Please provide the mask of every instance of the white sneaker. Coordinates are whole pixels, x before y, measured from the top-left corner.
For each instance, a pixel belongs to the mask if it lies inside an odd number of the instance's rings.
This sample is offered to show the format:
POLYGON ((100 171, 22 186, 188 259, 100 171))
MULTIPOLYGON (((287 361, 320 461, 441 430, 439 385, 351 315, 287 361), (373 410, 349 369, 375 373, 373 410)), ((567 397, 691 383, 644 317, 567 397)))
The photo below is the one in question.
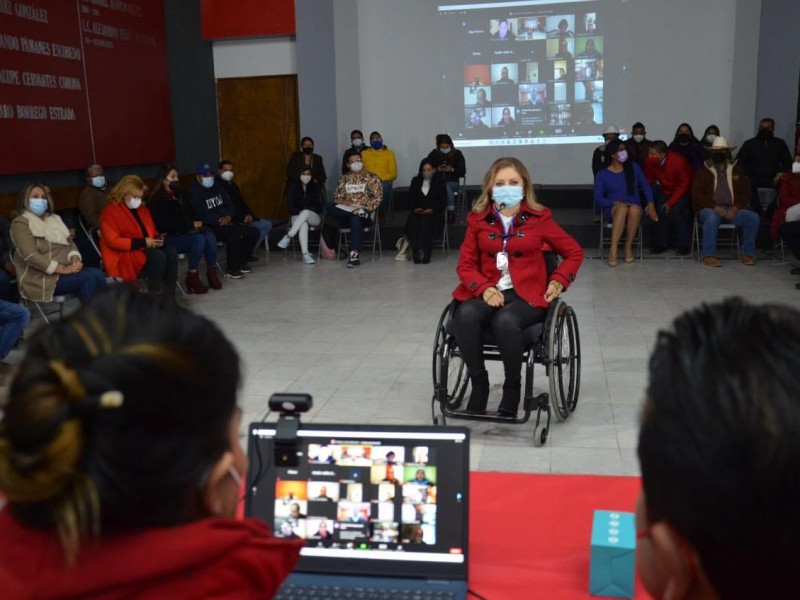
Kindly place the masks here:
POLYGON ((285 235, 277 244, 278 247, 282 249, 286 249, 289 245, 291 241, 291 238, 287 235, 285 235))
POLYGON ((317 262, 316 261, 310 253, 304 253, 303 256, 303 262, 306 264, 314 264, 317 262))

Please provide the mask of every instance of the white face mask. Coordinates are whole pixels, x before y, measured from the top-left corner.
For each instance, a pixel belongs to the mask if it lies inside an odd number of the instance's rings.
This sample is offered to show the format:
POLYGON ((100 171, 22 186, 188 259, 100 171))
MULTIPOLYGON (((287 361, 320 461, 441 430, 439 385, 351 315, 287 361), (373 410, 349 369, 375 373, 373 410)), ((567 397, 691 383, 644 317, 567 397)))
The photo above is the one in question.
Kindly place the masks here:
POLYGON ((792 172, 796 174, 799 173, 800 173, 800 162, 794 162, 792 165, 792 172))
POLYGON ((706 136, 706 140, 710 145, 717 137, 717 135, 713 134, 709 134, 706 136))
POLYGON ((91 178, 92 186, 96 187, 97 188, 101 188, 105 187, 106 183, 106 178, 102 175, 98 175, 100 176, 95 176, 91 178))
POLYGON ((363 139, 359 138, 355 138, 351 140, 352 145, 355 147, 360 147, 362 144, 363 146, 363 139))
POLYGON ((362 171, 363 167, 363 163, 360 161, 356 161, 352 163, 351 162, 350 167, 351 171, 355 173, 362 171))
POLYGON ((126 202, 126 204, 130 209, 135 210, 139 208, 141 206, 142 202, 142 198, 140 197, 130 197, 126 202))
POLYGON ((223 171, 220 176, 225 181, 229 182, 233 179, 234 175, 234 171, 223 171))
POLYGON ((311 180, 313 178, 309 175, 302 175, 301 174, 300 179, 302 183, 307 185, 311 180))
POLYGON ((635 142, 640 143, 644 140, 645 136, 642 134, 637 134, 633 136, 633 138, 635 142))
POLYGON ((206 188, 211 188, 214 184, 214 177, 212 176, 208 176, 206 177, 202 177, 201 181, 201 185, 206 188))

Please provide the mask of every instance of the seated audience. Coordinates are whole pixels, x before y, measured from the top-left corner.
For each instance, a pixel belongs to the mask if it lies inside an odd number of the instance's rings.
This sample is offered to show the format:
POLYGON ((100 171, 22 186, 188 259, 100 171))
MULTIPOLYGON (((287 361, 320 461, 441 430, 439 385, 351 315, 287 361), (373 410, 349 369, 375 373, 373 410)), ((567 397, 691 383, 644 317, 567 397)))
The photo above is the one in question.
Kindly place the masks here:
POLYGON ((451 137, 447 134, 437 134, 436 139, 436 147, 429 153, 427 160, 431 162, 438 172, 443 174, 446 183, 447 197, 447 224, 455 224, 455 197, 459 190, 459 180, 466 175, 466 163, 462 152, 455 148, 451 137))
MULTIPOLYGON (((620 130, 614 125, 608 125, 604 130, 602 136, 604 140, 603 144, 595 148, 593 152, 591 166, 593 173, 594 178, 600 170, 607 167, 606 160, 606 148, 608 143, 613 140, 620 138, 620 130)), ((593 206, 593 222, 600 222, 600 208, 594 201, 593 206)))
POLYGON ((503 363, 504 376, 503 393, 498 411, 501 416, 515 417, 520 402, 524 328, 545 318, 547 308, 574 280, 583 260, 583 249, 552 218, 550 210, 537 202, 533 189, 533 182, 524 165, 515 158, 502 158, 495 161, 485 176, 482 193, 468 217, 465 238, 461 246, 457 272, 461 282, 452 295, 459 303, 453 315, 455 337, 469 373, 472 389, 466 409, 468 413, 485 414, 489 395, 489 381, 484 362, 481 334, 483 327, 492 327, 503 363), (543 254, 545 244, 564 259, 552 274, 548 275, 543 254))
POLYGON ((346 174, 349 170, 349 165, 348 160, 350 155, 355 154, 360 154, 363 149, 364 143, 363 134, 360 130, 354 129, 350 134, 351 146, 346 149, 343 154, 341 168, 341 174, 346 174))
POLYGON ((436 172, 433 162, 427 158, 420 163, 418 174, 412 179, 409 189, 409 195, 411 206, 411 211, 407 221, 406 230, 410 243, 414 264, 429 264, 431 256, 433 239, 435 232, 441 232, 444 226, 444 212, 447 194, 444 176, 441 172, 436 172))
POLYGON ((385 213, 388 208, 388 204, 390 200, 393 182, 397 176, 397 168, 395 154, 384 143, 381 134, 374 130, 370 135, 370 147, 361 152, 361 156, 363 161, 364 169, 375 175, 381 180, 382 188, 382 199, 380 207, 381 211, 385 213))
POLYGON ((668 149, 666 144, 661 139, 652 142, 648 151, 649 155, 645 163, 645 175, 652 188, 657 215, 652 221, 651 227, 653 231, 650 254, 660 254, 668 250, 668 217, 671 213, 674 219, 677 242, 677 255, 689 256, 691 243, 690 228, 691 207, 689 196, 693 175, 692 167, 680 153, 668 149))
POLYGON ((295 235, 299 235, 299 238, 304 264, 315 264, 315 260, 309 252, 308 245, 309 226, 319 227, 321 223, 321 214, 324 208, 324 194, 322 188, 314 182, 311 172, 311 168, 306 166, 301 168, 298 185, 293 186, 291 195, 288 199, 289 209, 291 217, 291 226, 288 232, 277 244, 280 248, 287 248, 295 235))
POLYGON ((691 127, 688 123, 681 123, 676 131, 674 140, 670 144, 668 148, 682 155, 691 166, 695 172, 701 168, 703 164, 702 146, 695 136, 691 127))
POLYGON ((49 188, 42 183, 32 183, 23 188, 18 197, 17 208, 18 215, 11 224, 11 238, 15 250, 13 258, 19 292, 23 298, 36 302, 51 302, 54 295, 75 294, 82 304, 88 301, 95 293, 107 284, 102 270, 91 267, 84 267, 80 253, 71 238, 69 231, 59 216, 55 214, 49 188))
MULTIPOLYGON (((800 260, 800 153, 797 153, 789 171, 779 176, 778 181, 778 206, 773 214, 771 226, 771 236, 774 242, 779 236, 789 248, 796 259, 800 260)), ((794 267, 791 272, 796 275, 800 274, 800 267, 794 267)), ((800 282, 795 286, 800 290, 800 282)))
POLYGON ((311 167, 312 173, 312 179, 318 184, 324 188, 327 177, 322 157, 314 152, 314 140, 308 136, 301 139, 301 150, 293 153, 291 155, 287 165, 286 176, 287 186, 293 186, 298 180, 301 168, 305 166, 311 167))
POLYGON ((295 563, 302 543, 275 540, 263 520, 235 518, 248 461, 238 442, 241 412, 235 405, 241 374, 237 351, 216 325, 202 316, 154 302, 152 298, 121 288, 102 294, 72 317, 43 330, 31 341, 10 389, 10 397, 0 429, 0 492, 8 503, 0 513, 0 587, 4 599, 41 598, 272 598, 295 563))
POLYGON ((15 282, 17 275, 12 259, 13 245, 11 238, 11 222, 4 216, 0 214, 0 300, 10 301, 16 303, 19 299, 18 289, 15 282))
POLYGON ((108 202, 107 197, 107 183, 102 165, 97 164, 93 164, 86 169, 85 176, 85 186, 81 191, 78 200, 78 205, 79 211, 87 227, 94 228, 99 227, 100 215, 108 202))
POLYGON ((716 243, 719 226, 724 223, 731 223, 742 229, 743 233, 739 261, 746 266, 754 266, 755 243, 759 225, 759 218, 756 213, 747 209, 750 191, 748 181, 742 168, 729 161, 730 152, 737 146, 730 146, 724 137, 719 136, 714 139, 711 149, 711 157, 700 171, 694 177, 692 185, 692 200, 694 209, 702 229, 702 263, 707 266, 716 267, 723 266, 716 256, 716 243))
POLYGON ((773 187, 775 177, 780 173, 785 173, 791 168, 792 156, 786 143, 783 139, 775 137, 775 121, 771 118, 763 118, 759 123, 757 135, 743 143, 741 148, 737 154, 737 162, 743 169, 751 184, 750 209, 761 215, 762 209, 757 191, 758 187, 765 188, 773 187))
POLYGON ((669 329, 659 333, 649 365, 649 380, 637 447, 642 477, 642 491, 636 510, 637 543, 636 556, 638 575, 654 599, 738 600, 792 598, 800 587, 800 521, 797 516, 797 499, 800 495, 800 391, 797 374, 800 369, 800 312, 791 307, 774 305, 754 306, 736 298, 713 304, 705 304, 678 317, 669 329))
POLYGON ((188 255, 188 270, 185 281, 187 293, 206 294, 209 287, 218 291, 223 288, 216 269, 217 257, 217 242, 213 233, 199 220, 192 220, 180 184, 178 171, 172 164, 165 164, 159 170, 155 179, 155 187, 147 203, 157 231, 165 235, 164 242, 166 246, 174 248, 177 253, 188 255), (203 283, 198 271, 201 257, 206 259, 208 287, 203 283))
POLYGON ((235 222, 236 208, 228 193, 214 176, 215 172, 208 163, 202 163, 196 169, 195 179, 189 191, 189 203, 193 220, 200 221, 213 232, 216 239, 226 244, 226 277, 241 279, 244 273, 250 273, 249 261, 259 235, 259 231, 250 226, 235 222))
POLYGON ((650 218, 657 220, 651 189, 639 165, 630 159, 627 149, 627 143, 617 139, 608 143, 606 150, 608 167, 600 170, 595 178, 594 192, 595 202, 604 212, 606 219, 611 221, 612 227, 608 265, 614 267, 618 265, 617 255, 618 245, 624 231, 626 235, 624 250, 624 261, 631 264, 634 260, 633 243, 638 232, 642 214, 642 201, 640 190, 644 192, 650 218))
POLYGON ((355 268, 360 266, 360 254, 363 238, 363 230, 370 225, 375 216, 373 214, 381 204, 382 188, 380 179, 372 173, 364 169, 360 154, 353 154, 348 157, 350 172, 342 176, 337 185, 334 196, 334 201, 327 204, 326 212, 332 221, 340 227, 350 229, 350 250, 347 267, 355 268))
POLYGON ((233 163, 228 160, 224 160, 219 163, 218 168, 220 183, 222 187, 226 190, 234 205, 236 210, 233 220, 234 223, 247 225, 256 229, 260 233, 249 258, 252 262, 258 259, 255 253, 267 237, 272 228, 271 221, 264 219, 257 219, 245 200, 240 188, 233 180, 234 176, 233 163))
POLYGON ((643 169, 646 158, 647 158, 651 140, 646 138, 646 128, 642 122, 635 122, 631 129, 631 134, 625 142, 630 158, 634 161, 643 169))
POLYGON ((702 138, 700 141, 704 151, 706 155, 710 154, 710 150, 713 143, 715 139, 721 135, 718 126, 713 124, 708 126, 705 130, 702 138))
POLYGON ((177 253, 174 247, 164 245, 164 234, 158 232, 149 210, 141 203, 147 189, 142 179, 134 175, 126 175, 109 191, 109 204, 103 212, 100 224, 102 257, 108 274, 127 282, 136 282, 142 272, 146 280, 148 293, 163 297, 167 301, 174 301, 177 284, 177 253))
MULTIPOLYGON (((0 385, 5 385, 7 377, 13 370, 13 366, 4 360, 20 340, 30 319, 30 313, 29 309, 15 302, 0 299, 0 385)), ((5 405, 5 398, 0 396, 0 409, 5 405)))

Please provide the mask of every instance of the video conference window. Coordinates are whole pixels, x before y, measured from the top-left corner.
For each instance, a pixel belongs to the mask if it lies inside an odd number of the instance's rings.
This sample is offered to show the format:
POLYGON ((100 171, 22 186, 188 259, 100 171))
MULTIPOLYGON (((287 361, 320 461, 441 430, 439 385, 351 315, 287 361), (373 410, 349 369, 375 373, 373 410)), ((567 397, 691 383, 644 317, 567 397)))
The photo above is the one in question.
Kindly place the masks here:
POLYGON ((469 4, 440 5, 438 9, 444 26, 441 59, 444 72, 445 95, 457 103, 456 92, 463 103, 463 121, 459 123, 460 111, 451 111, 446 117, 445 129, 459 132, 459 146, 490 146, 498 140, 512 144, 510 137, 521 138, 523 143, 546 143, 565 136, 578 143, 597 143, 599 139, 595 129, 581 133, 587 124, 588 106, 598 104, 591 123, 597 123, 602 116, 604 63, 609 57, 600 26, 599 0, 574 0, 567 3, 532 1, 469 4), (577 103, 588 104, 575 111, 577 103), (593 83, 590 87, 578 87, 587 82, 593 83), (515 42, 502 45, 498 41, 515 42), (453 88, 454 80, 461 83, 453 88))

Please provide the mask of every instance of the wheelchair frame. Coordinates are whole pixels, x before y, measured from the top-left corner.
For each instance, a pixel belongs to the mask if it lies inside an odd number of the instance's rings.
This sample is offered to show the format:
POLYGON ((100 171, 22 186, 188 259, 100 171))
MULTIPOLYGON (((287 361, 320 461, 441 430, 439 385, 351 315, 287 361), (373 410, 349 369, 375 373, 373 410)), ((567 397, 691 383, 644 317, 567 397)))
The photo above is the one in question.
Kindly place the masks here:
MULTIPOLYGON (((574 310, 562 300, 558 299, 549 306, 545 319, 542 333, 525 351, 522 358, 526 366, 523 405, 524 413, 522 417, 471 414, 459 409, 469 389, 469 376, 453 335, 446 332, 446 322, 451 319, 458 302, 453 301, 445 308, 439 320, 434 344, 432 365, 434 389, 432 400, 432 416, 434 425, 446 425, 447 418, 518 424, 526 423, 530 419, 532 411, 536 410, 536 421, 533 438, 534 446, 543 446, 549 435, 551 412, 555 412, 557 420, 564 421, 576 409, 579 394, 581 358, 578 325, 574 310), (549 381, 549 392, 533 396, 534 368, 536 363, 544 365, 549 381), (543 411, 547 420, 541 423, 543 411)), ((484 360, 501 361, 497 347, 493 345, 483 345, 484 360)))

